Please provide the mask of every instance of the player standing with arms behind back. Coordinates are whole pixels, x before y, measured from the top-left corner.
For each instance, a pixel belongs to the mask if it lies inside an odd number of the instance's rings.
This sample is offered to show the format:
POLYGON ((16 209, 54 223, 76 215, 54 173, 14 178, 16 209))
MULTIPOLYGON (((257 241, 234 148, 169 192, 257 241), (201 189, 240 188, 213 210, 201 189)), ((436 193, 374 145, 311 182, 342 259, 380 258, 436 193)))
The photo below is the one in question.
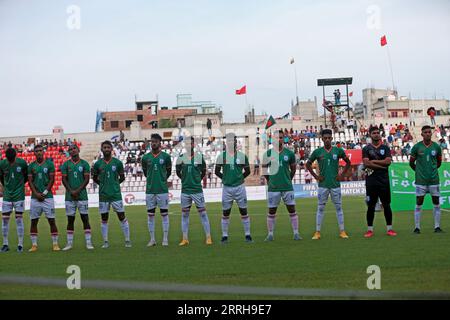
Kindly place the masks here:
POLYGON ((282 130, 274 132, 273 139, 273 148, 266 151, 263 158, 263 173, 268 184, 268 207, 267 224, 268 234, 265 241, 273 241, 276 215, 277 209, 282 198, 285 205, 288 211, 294 235, 293 239, 298 241, 302 239, 299 233, 298 226, 299 223, 295 205, 295 195, 293 189, 292 180, 295 176, 296 168, 295 154, 283 146, 284 142, 284 134, 282 130))
POLYGON ((15 210, 16 225, 18 238, 18 243, 17 252, 23 252, 23 246, 24 230, 23 217, 25 197, 24 187, 28 177, 28 166, 25 160, 16 157, 16 150, 12 148, 8 148, 5 153, 6 157, 7 158, 0 161, 0 183, 4 186, 2 212, 2 221, 3 243, 1 250, 1 252, 5 252, 9 251, 8 235, 9 229, 9 224, 11 213, 15 210))
POLYGON ((88 208, 88 197, 86 187, 88 185, 90 176, 90 167, 87 161, 79 158, 79 147, 75 144, 71 144, 68 149, 71 159, 67 160, 61 167, 62 181, 66 189, 65 200, 65 208, 68 221, 67 228, 67 244, 63 251, 71 250, 73 246, 74 225, 76 212, 78 208, 84 228, 86 248, 90 250, 94 249, 91 240, 91 228, 89 223, 88 208))
POLYGON ((201 183, 206 173, 206 164, 202 153, 194 151, 195 143, 194 137, 190 137, 190 149, 184 154, 177 159, 176 170, 176 174, 181 180, 182 184, 181 197, 182 219, 182 227, 183 239, 179 245, 184 246, 189 244, 188 235, 190 210, 193 201, 197 207, 206 237, 206 244, 211 246, 212 242, 210 231, 210 225, 206 209, 203 191, 201 183))
POLYGON ((215 174, 221 179, 223 184, 222 203, 223 214, 221 222, 222 230, 222 236, 221 243, 224 244, 228 243, 228 236, 229 222, 231 210, 234 201, 236 201, 241 215, 241 220, 244 227, 245 241, 249 243, 253 242, 250 232, 250 218, 247 211, 247 196, 244 181, 246 177, 250 175, 250 166, 247 156, 243 153, 237 150, 237 139, 234 133, 226 133, 226 150, 219 155, 216 161, 215 174))
POLYGON ((162 219, 163 233, 163 237, 162 246, 168 246, 169 220, 168 212, 169 206, 169 199, 167 179, 171 176, 172 170, 172 163, 170 155, 161 150, 161 145, 162 137, 158 134, 151 134, 151 152, 144 155, 141 162, 144 174, 147 178, 146 197, 146 202, 148 217, 148 227, 150 235, 150 240, 147 246, 156 246, 155 233, 155 219, 156 207, 159 206, 162 219))
POLYGON ((52 189, 55 179, 55 168, 52 161, 44 159, 44 148, 39 144, 34 147, 34 153, 37 160, 30 164, 28 172, 28 181, 32 192, 30 208, 30 215, 31 221, 30 234, 32 246, 28 252, 35 252, 38 248, 37 242, 38 236, 38 223, 40 217, 43 211, 50 226, 51 235, 53 244, 53 251, 60 251, 60 248, 58 244, 58 232, 55 220, 55 209, 52 189))
POLYGON ((342 197, 341 193, 340 182, 348 171, 351 165, 350 161, 342 148, 333 147, 331 143, 333 137, 331 129, 323 129, 321 135, 325 146, 314 150, 307 162, 306 167, 309 171, 319 183, 318 194, 318 204, 316 216, 316 231, 313 236, 312 240, 318 240, 322 237, 320 233, 322 223, 325 213, 325 207, 329 196, 331 193, 331 199, 336 209, 336 214, 340 232, 339 234, 340 238, 347 239, 348 237, 344 227, 344 215, 342 207, 342 197), (317 159, 319 165, 320 175, 318 176, 314 171, 311 164, 317 159), (340 158, 344 160, 346 165, 340 177, 338 174, 340 158))
POLYGON ((123 163, 116 158, 112 157, 112 153, 113 147, 111 141, 104 141, 101 145, 101 150, 103 154, 103 158, 98 160, 93 166, 92 173, 93 181, 99 185, 99 212, 101 215, 101 231, 104 243, 102 247, 103 249, 109 248, 108 233, 108 223, 110 207, 117 213, 125 239, 125 247, 131 247, 129 223, 125 216, 125 211, 122 199, 120 184, 125 180, 123 163))
POLYGON ((389 175, 388 172, 388 168, 392 161, 391 155, 389 147, 382 143, 380 132, 378 126, 372 126, 369 128, 369 132, 372 142, 372 143, 365 146, 362 151, 363 161, 367 173, 366 178, 366 199, 368 207, 366 216, 367 220, 368 230, 363 237, 369 238, 374 235, 373 229, 373 225, 375 213, 375 209, 378 199, 380 199, 383 206, 387 229, 387 236, 396 236, 397 234, 392 228, 392 212, 390 204, 391 200, 389 175))
POLYGON ((422 126, 421 133, 424 140, 415 144, 411 150, 409 165, 415 172, 416 197, 415 220, 415 226, 414 233, 419 234, 421 233, 420 228, 421 212, 424 198, 427 193, 431 195, 433 204, 434 226, 434 232, 438 233, 442 232, 440 225, 440 218, 441 214, 440 209, 440 189, 438 168, 440 168, 442 161, 442 151, 439 145, 431 140, 432 134, 431 126, 422 126))

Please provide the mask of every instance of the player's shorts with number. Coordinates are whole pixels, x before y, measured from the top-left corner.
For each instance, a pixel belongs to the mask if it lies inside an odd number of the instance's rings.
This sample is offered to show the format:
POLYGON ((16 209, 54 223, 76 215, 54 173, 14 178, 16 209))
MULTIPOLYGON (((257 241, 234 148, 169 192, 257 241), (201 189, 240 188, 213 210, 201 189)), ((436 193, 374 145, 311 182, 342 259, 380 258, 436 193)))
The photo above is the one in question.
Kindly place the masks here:
POLYGON ((13 211, 13 209, 14 209, 16 213, 23 213, 24 211, 24 201, 20 201, 14 202, 3 201, 2 206, 2 212, 5 213, 9 213, 13 211))
POLYGON ((99 210, 100 214, 109 213, 110 209, 111 206, 116 213, 120 213, 125 212, 123 201, 119 200, 121 201, 103 202, 99 202, 99 210))
POLYGON ((196 206, 198 208, 205 208, 205 203, 204 194, 202 193, 191 194, 181 193, 181 207, 184 208, 190 207, 194 202, 196 206))
POLYGON ((282 199, 285 204, 290 206, 295 205, 295 198, 294 191, 285 191, 283 192, 268 192, 268 208, 274 208, 278 207, 282 199))
POLYGON ((416 183, 416 196, 425 196, 428 192, 431 196, 435 197, 439 197, 440 195, 440 186, 438 185, 417 185, 416 183))
POLYGON ((223 186, 222 201, 222 209, 224 210, 228 210, 232 208, 233 201, 237 201, 236 202, 239 208, 247 208, 247 196, 245 186, 244 184, 234 187, 227 186, 223 186))
POLYGON ((146 202, 147 210, 152 210, 156 208, 157 206, 161 209, 166 210, 169 208, 169 194, 167 193, 164 193, 160 194, 146 194, 146 202))
POLYGON ((88 213, 88 201, 65 201, 65 205, 66 213, 67 216, 74 216, 76 213, 77 208, 79 212, 79 213, 83 215, 89 214, 88 213))
POLYGON ((52 198, 47 198, 43 200, 45 201, 39 201, 36 199, 31 199, 30 210, 30 219, 32 220, 40 218, 41 214, 44 213, 47 219, 48 218, 55 218, 55 212, 54 199, 52 198))
POLYGON ((342 200, 341 192, 341 188, 325 188, 319 187, 318 190, 318 203, 321 204, 325 204, 328 200, 329 195, 331 195, 331 199, 334 204, 341 204, 342 200))

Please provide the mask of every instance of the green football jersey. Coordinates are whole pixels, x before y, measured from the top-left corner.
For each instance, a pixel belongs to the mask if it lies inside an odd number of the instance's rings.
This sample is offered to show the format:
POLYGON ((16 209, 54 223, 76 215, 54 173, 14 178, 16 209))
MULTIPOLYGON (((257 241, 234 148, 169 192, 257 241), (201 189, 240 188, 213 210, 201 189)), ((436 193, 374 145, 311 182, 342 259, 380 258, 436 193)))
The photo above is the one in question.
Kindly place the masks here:
MULTIPOLYGON (((50 174, 55 172, 55 168, 53 162, 49 160, 44 160, 44 162, 40 164, 36 161, 30 164, 28 171, 28 176, 32 176, 32 180, 37 192, 43 193, 47 189, 50 179, 50 174)), ((44 198, 53 198, 53 194, 50 190, 44 198)), ((35 194, 34 196, 33 192, 31 198, 36 199, 35 194)))
POLYGON ((287 148, 283 148, 279 153, 273 149, 269 149, 263 156, 263 164, 268 166, 269 179, 268 184, 268 192, 278 192, 293 191, 293 187, 292 183, 290 167, 291 164, 295 163, 295 154, 287 148))
POLYGON ((428 147, 421 141, 414 145, 412 149, 410 154, 416 161, 415 180, 415 184, 420 185, 439 185, 439 177, 437 165, 437 159, 442 157, 442 153, 441 148, 436 142, 432 142, 428 147))
POLYGON ((3 201, 10 202, 24 201, 25 197, 25 193, 24 189, 25 185, 28 175, 28 166, 25 160, 20 158, 16 158, 14 163, 10 164, 8 160, 4 159, 0 161, 0 176, 3 176, 4 182, 3 201))
POLYGON ((317 160, 319 165, 320 175, 326 178, 321 182, 319 182, 319 187, 331 189, 340 187, 340 183, 337 179, 339 167, 339 159, 342 159, 346 157, 345 151, 341 148, 333 146, 329 152, 323 147, 315 149, 308 159, 308 161, 312 163, 317 160))
POLYGON ((202 181, 201 175, 203 170, 207 168, 202 153, 197 152, 192 156, 190 157, 186 154, 180 156, 177 160, 176 166, 178 170, 181 170, 181 174, 182 178, 181 180, 182 184, 182 188, 181 192, 187 194, 191 194, 202 193, 203 191, 201 183, 202 181))
POLYGON ((151 152, 146 154, 142 157, 142 166, 147 179, 146 188, 146 194, 161 194, 168 193, 168 189, 167 180, 169 177, 167 174, 167 168, 172 168, 172 163, 170 155, 165 152, 161 151, 156 155, 154 155, 151 152))
POLYGON ((99 178, 99 202, 108 202, 121 201, 122 197, 119 180, 120 175, 124 173, 124 168, 122 162, 116 158, 111 158, 109 162, 107 162, 103 159, 99 159, 94 165, 92 171, 93 176, 97 175, 99 178))
POLYGON ((247 156, 243 153, 238 150, 236 154, 232 155, 224 151, 217 157, 216 163, 223 165, 223 175, 222 182, 224 186, 234 187, 242 185, 244 182, 243 168, 246 166, 249 166, 249 162, 247 156))
MULTIPOLYGON (((61 167, 61 172, 63 176, 67 176, 67 180, 69 185, 72 190, 76 190, 84 183, 85 175, 90 175, 90 166, 87 161, 81 159, 76 163, 71 159, 63 163, 61 167)), ((87 201, 88 199, 86 188, 83 188, 79 194, 78 200, 83 201, 87 201)), ((71 194, 66 189, 65 201, 73 201, 71 194)))

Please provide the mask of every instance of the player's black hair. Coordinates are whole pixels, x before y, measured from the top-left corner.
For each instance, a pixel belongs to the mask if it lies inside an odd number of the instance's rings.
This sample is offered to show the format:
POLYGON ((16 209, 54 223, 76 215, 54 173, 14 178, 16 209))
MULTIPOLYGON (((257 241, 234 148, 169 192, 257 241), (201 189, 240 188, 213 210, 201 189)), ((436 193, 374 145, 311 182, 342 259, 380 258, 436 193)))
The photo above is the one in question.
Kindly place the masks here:
POLYGON ((278 129, 278 133, 283 136, 284 136, 284 131, 280 129, 279 131, 278 129))
POLYGON ((431 129, 431 126, 427 125, 426 125, 422 127, 421 130, 423 132, 425 130, 431 129))
POLYGON ((379 131, 379 130, 378 126, 374 125, 376 126, 370 126, 369 131, 370 135, 373 131, 379 131))
POLYGON ((151 139, 156 139, 160 141, 160 142, 162 141, 162 137, 157 133, 153 133, 155 134, 151 134, 151 139))
POLYGON ((78 145, 74 143, 75 144, 71 144, 69 147, 69 148, 74 147, 78 149, 79 151, 79 149, 78 145))
POLYGON ((107 140, 101 143, 101 147, 105 146, 103 145, 109 145, 112 149, 113 147, 113 146, 111 142, 112 141, 107 140))
POLYGON ((332 130, 330 129, 323 129, 321 133, 321 136, 323 136, 327 134, 332 135, 332 130))
POLYGON ((40 144, 36 144, 38 145, 35 145, 34 150, 39 149, 37 148, 42 148, 44 147, 40 144))
POLYGON ((15 158, 17 153, 15 149, 13 148, 8 148, 7 150, 6 148, 5 154, 6 158, 11 162, 14 161, 15 158))

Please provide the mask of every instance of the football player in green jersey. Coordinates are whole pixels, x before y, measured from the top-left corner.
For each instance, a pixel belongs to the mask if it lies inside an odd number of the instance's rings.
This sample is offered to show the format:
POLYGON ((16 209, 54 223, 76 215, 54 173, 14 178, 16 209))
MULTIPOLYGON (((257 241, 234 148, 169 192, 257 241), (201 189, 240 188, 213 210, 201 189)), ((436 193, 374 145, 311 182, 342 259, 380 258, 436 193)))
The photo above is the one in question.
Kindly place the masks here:
POLYGON ((108 223, 110 207, 115 211, 121 224, 121 228, 125 238, 125 247, 131 247, 129 223, 125 215, 125 211, 122 199, 120 185, 125 179, 123 163, 119 159, 112 157, 112 153, 113 147, 111 141, 104 141, 101 145, 101 150, 103 154, 103 158, 98 160, 93 166, 92 173, 93 181, 99 185, 99 211, 101 215, 101 230, 104 243, 101 248, 109 248, 108 233, 108 223))
POLYGON ((225 138, 226 140, 226 149, 217 157, 215 169, 215 174, 221 179, 223 184, 222 201, 223 216, 221 221, 222 229, 222 236, 221 243, 224 244, 228 243, 228 232, 231 209, 234 201, 236 201, 241 215, 241 220, 244 227, 245 241, 249 243, 253 242, 250 232, 250 219, 247 210, 247 196, 244 181, 246 177, 250 175, 250 168, 247 156, 243 153, 237 150, 237 140, 234 133, 228 133, 225 138))
POLYGON ((201 152, 195 152, 195 140, 193 136, 188 141, 190 141, 190 147, 185 154, 180 155, 177 161, 176 168, 176 174, 181 180, 182 184, 181 197, 182 219, 182 227, 183 239, 179 245, 184 246, 189 244, 188 235, 190 210, 193 201, 197 207, 206 237, 206 244, 211 246, 212 242, 210 231, 210 225, 206 209, 203 191, 201 183, 206 173, 206 164, 201 152))
POLYGON ((30 234, 32 245, 30 252, 35 252, 38 248, 37 242, 38 236, 38 225, 39 219, 43 211, 47 218, 50 226, 51 234, 53 245, 53 251, 60 251, 58 244, 58 232, 55 220, 55 209, 52 189, 55 179, 55 168, 52 161, 44 159, 44 150, 42 145, 37 144, 34 148, 34 153, 37 160, 30 164, 28 172, 28 181, 32 192, 30 208, 30 215, 31 221, 30 234))
POLYGON ((437 234, 443 231, 440 227, 440 218, 441 214, 440 209, 440 186, 438 169, 440 168, 442 161, 442 154, 441 147, 437 143, 432 141, 432 130, 430 126, 427 125, 422 127, 421 132, 423 139, 424 140, 415 144, 411 150, 409 165, 415 172, 416 197, 415 218, 415 228, 413 232, 417 234, 421 233, 420 226, 421 212, 424 198, 427 193, 431 195, 433 204, 434 226, 434 230, 437 234))
POLYGON ((268 207, 267 224, 268 234, 265 241, 274 241, 274 233, 276 212, 282 198, 288 211, 294 236, 293 237, 294 240, 302 240, 298 228, 298 217, 295 205, 295 195, 293 189, 292 180, 295 175, 296 167, 295 154, 284 146, 284 132, 281 130, 274 132, 273 139, 273 148, 266 151, 263 157, 263 173, 268 184, 268 191, 267 195, 268 201, 268 207))
POLYGON ((65 207, 68 220, 67 229, 67 244, 63 251, 71 250, 73 245, 74 225, 76 210, 78 209, 84 228, 86 247, 90 250, 94 249, 91 240, 91 229, 88 214, 88 197, 86 187, 88 185, 90 176, 90 167, 87 161, 80 159, 78 146, 75 144, 71 144, 68 149, 71 159, 67 160, 61 167, 62 177, 62 182, 66 189, 65 200, 65 207))
POLYGON ((3 246, 0 252, 5 252, 9 251, 8 235, 9 229, 9 224, 11 213, 15 210, 16 225, 18 238, 18 243, 17 252, 23 252, 24 225, 23 218, 25 194, 24 189, 28 174, 28 166, 25 160, 16 157, 16 150, 13 148, 8 148, 5 153, 6 157, 7 158, 0 161, 0 183, 4 186, 2 209, 2 220, 3 246))
POLYGON ((144 174, 147 178, 146 197, 146 202, 148 217, 148 227, 150 235, 150 240, 147 246, 151 247, 156 245, 155 234, 155 217, 156 207, 159 206, 162 219, 163 233, 163 237, 162 246, 168 246, 169 220, 168 212, 169 206, 169 196, 167 179, 171 176, 172 170, 172 164, 170 155, 161 150, 161 145, 162 137, 158 134, 151 134, 151 152, 144 155, 141 161, 144 174))
POLYGON ((322 223, 325 213, 325 208, 329 195, 331 195, 331 199, 336 209, 336 214, 340 232, 339 237, 347 240, 348 236, 344 227, 344 214, 342 208, 342 197, 341 193, 340 182, 350 168, 351 164, 343 149, 337 147, 333 147, 331 143, 333 137, 331 129, 323 129, 321 135, 324 146, 313 151, 306 164, 306 168, 318 182, 318 204, 316 216, 316 231, 313 236, 312 240, 319 240, 321 236, 320 232, 322 223), (338 174, 340 158, 344 160, 346 165, 340 176, 338 174), (311 165, 317 160, 320 172, 318 176, 311 165))

